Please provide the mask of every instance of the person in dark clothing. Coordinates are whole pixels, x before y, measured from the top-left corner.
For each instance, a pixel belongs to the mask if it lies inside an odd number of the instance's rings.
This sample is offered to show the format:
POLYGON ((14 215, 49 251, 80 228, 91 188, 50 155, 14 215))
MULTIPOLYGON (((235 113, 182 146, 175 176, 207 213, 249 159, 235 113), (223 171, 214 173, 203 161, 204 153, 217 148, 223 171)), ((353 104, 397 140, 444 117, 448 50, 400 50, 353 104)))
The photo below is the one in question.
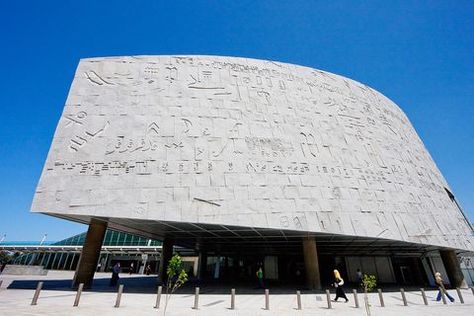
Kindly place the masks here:
POLYGON ((116 263, 112 270, 112 276, 110 282, 110 286, 116 286, 120 277, 119 278, 120 269, 121 271, 120 264, 121 263, 116 263))
POLYGON ((344 285, 344 281, 340 275, 339 271, 338 270, 334 270, 334 273, 335 281, 334 285, 336 289, 336 296, 334 300, 335 301, 337 301, 339 297, 340 298, 344 298, 346 303, 348 302, 348 298, 346 296, 342 287, 344 285))
POLYGON ((356 276, 358 285, 361 287, 363 287, 362 282, 363 284, 363 274, 360 269, 357 269, 356 276))
POLYGON ((145 273, 146 275, 150 275, 151 271, 151 266, 148 264, 145 269, 145 273))

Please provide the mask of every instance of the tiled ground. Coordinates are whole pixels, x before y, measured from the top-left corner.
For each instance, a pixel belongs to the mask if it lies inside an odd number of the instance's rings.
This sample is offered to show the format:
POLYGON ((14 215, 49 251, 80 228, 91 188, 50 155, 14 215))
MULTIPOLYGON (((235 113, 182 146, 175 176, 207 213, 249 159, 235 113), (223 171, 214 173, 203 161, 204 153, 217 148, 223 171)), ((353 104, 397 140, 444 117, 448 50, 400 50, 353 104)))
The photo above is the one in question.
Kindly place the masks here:
MULTIPOLYGON (((76 292, 63 288, 51 289, 55 285, 61 284, 62 280, 70 280, 72 276, 71 272, 59 272, 51 271, 47 277, 19 276, 12 276, 4 275, 0 276, 3 281, 0 291, 0 315, 125 315, 163 315, 163 304, 165 299, 163 296, 160 310, 153 309, 156 296, 145 289, 141 294, 137 287, 133 287, 133 293, 127 292, 126 286, 120 308, 114 308, 116 294, 100 286, 93 291, 87 291, 83 293, 79 307, 72 307, 76 292), (34 282, 25 281, 40 279, 50 282, 46 289, 42 291, 37 305, 31 307, 30 303, 34 293, 33 289, 20 289, 21 285, 26 288, 34 282)), ((332 304, 332 309, 327 308, 326 296, 322 294, 302 294, 302 300, 303 310, 296 310, 296 294, 270 294, 270 311, 264 310, 264 294, 240 294, 237 290, 236 305, 236 310, 230 310, 230 294, 215 294, 223 291, 207 291, 203 288, 203 293, 200 297, 199 310, 193 310, 194 295, 189 293, 182 293, 174 295, 170 301, 166 315, 317 315, 366 315, 363 308, 355 308, 352 293, 349 303, 337 302, 332 304)), ((409 306, 404 307, 399 292, 388 292, 384 294, 385 308, 380 307, 377 294, 370 294, 369 299, 372 306, 372 315, 470 315, 474 314, 474 296, 471 290, 461 290, 466 304, 460 303, 455 291, 449 291, 457 299, 454 304, 444 305, 434 300, 436 291, 427 291, 429 306, 423 305, 421 293, 416 291, 407 291, 407 298, 409 306)), ((137 284, 140 280, 140 276, 123 276, 123 281, 133 278, 137 284)), ((96 277, 105 284, 108 274, 100 274, 96 277)), ((144 283, 143 289, 148 288, 147 278, 142 278, 144 283)), ((363 296, 359 295, 361 307, 363 302, 363 296)))

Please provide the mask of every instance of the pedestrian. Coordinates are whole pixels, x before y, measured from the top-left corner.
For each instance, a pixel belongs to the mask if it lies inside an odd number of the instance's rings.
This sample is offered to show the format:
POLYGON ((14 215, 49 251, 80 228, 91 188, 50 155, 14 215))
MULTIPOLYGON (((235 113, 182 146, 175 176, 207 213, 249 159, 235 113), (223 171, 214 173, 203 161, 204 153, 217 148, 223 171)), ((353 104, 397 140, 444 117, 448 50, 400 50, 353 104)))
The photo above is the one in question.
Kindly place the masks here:
POLYGON ((259 268, 256 273, 256 274, 258 281, 258 288, 262 289, 264 288, 263 275, 263 271, 261 267, 259 267, 259 268))
POLYGON ((116 286, 120 277, 119 278, 120 269, 121 271, 120 264, 119 262, 115 264, 112 270, 112 276, 110 282, 110 286, 116 286))
POLYGON ((359 286, 362 287, 363 287, 362 285, 363 279, 363 275, 360 269, 358 268, 356 272, 356 279, 358 283, 359 286))
POLYGON ((133 261, 130 265, 129 272, 130 276, 133 272, 134 274, 134 264, 133 261))
POLYGON ((342 287, 344 285, 344 281, 340 275, 339 271, 335 269, 333 272, 334 272, 334 277, 335 279, 334 286, 336 289, 336 296, 334 300, 336 302, 340 297, 345 299, 346 304, 348 302, 348 298, 346 296, 342 287))
POLYGON ((148 264, 145 269, 145 271, 146 275, 150 275, 151 271, 151 267, 150 264, 148 264))
POLYGON ((439 289, 436 301, 440 301, 441 300, 442 292, 446 295, 451 302, 453 302, 456 300, 451 296, 450 296, 446 289, 444 285, 444 282, 441 276, 441 274, 440 272, 436 272, 435 274, 435 278, 436 284, 437 284, 439 289))
POLYGON ((295 276, 298 283, 300 282, 301 278, 301 273, 300 269, 296 269, 295 276))

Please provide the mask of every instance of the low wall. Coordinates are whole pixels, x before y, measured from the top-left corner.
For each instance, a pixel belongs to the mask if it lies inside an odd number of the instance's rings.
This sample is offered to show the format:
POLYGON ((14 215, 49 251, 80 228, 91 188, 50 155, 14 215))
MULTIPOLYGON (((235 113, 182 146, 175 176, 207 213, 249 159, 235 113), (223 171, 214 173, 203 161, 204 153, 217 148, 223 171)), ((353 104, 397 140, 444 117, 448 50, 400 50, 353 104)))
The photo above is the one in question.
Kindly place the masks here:
POLYGON ((18 265, 6 265, 6 266, 3 271, 2 274, 17 275, 47 275, 47 270, 44 270, 43 266, 38 266, 18 265))

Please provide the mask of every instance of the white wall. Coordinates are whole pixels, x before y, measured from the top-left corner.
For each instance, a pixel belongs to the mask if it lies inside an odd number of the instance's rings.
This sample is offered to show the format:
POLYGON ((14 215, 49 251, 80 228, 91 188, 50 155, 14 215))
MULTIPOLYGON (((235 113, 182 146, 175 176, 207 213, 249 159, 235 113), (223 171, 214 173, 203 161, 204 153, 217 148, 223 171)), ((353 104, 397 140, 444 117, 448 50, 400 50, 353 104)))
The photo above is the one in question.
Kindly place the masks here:
POLYGON ((127 218, 152 221, 172 221, 232 225, 374 237, 473 250, 474 238, 461 213, 445 192, 446 182, 403 111, 389 99, 368 86, 344 77, 311 68, 263 60, 208 56, 134 56, 84 59, 79 64, 34 197, 32 210, 62 216, 87 216, 127 218))

